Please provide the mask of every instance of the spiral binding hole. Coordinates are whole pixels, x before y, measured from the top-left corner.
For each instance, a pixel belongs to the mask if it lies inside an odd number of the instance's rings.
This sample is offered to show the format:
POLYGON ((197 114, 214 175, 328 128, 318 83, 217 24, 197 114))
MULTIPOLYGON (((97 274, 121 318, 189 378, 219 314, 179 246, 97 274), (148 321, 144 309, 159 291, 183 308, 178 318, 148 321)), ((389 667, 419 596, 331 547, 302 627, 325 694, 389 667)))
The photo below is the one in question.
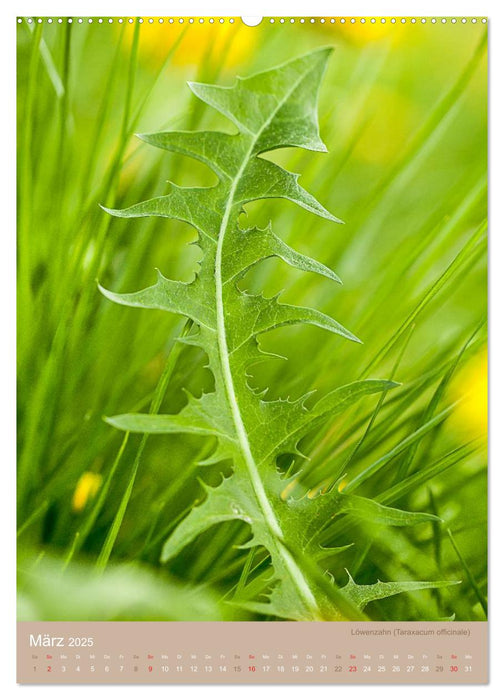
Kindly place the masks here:
MULTIPOLYGON (((398 19, 394 17, 368 18, 363 17, 339 18, 317 18, 313 17, 307 18, 302 17, 280 18, 271 17, 267 19, 269 24, 307 24, 334 24, 339 23, 344 24, 348 21, 353 25, 369 23, 373 25, 389 23, 395 25, 399 23, 403 25, 408 23, 415 24, 419 22, 424 25, 428 23, 446 25, 460 23, 465 25, 470 24, 474 25, 478 23, 487 24, 488 18, 465 17, 459 18, 434 17, 404 18, 398 19)), ((125 18, 121 17, 102 19, 104 18, 63 17, 58 18, 46 17, 17 17, 16 22, 21 25, 24 21, 28 24, 40 24, 44 23, 51 24, 76 23, 80 25, 97 23, 102 24, 124 23, 133 24, 137 21, 140 24, 147 23, 151 25, 155 23, 156 19, 152 18, 125 18)), ((171 25, 189 23, 187 24, 203 23, 216 24, 235 24, 235 18, 192 17, 166 18, 160 17, 156 20, 160 25, 166 22, 171 25)), ((240 22, 249 27, 255 27, 261 24, 265 17, 240 17, 240 22)))

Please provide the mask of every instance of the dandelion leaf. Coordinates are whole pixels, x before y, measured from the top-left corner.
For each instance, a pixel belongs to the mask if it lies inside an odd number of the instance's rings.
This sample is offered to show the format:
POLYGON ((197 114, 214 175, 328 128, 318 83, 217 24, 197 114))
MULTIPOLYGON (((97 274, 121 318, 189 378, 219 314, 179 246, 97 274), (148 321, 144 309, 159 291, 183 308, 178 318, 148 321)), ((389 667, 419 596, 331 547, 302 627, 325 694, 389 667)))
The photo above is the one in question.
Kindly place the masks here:
MULTIPOLYGON (((107 422, 121 430, 145 433, 188 433, 215 438, 216 450, 213 459, 231 459, 233 473, 216 487, 205 486, 204 497, 176 527, 163 546, 162 561, 169 561, 212 525, 235 519, 249 524, 251 537, 245 546, 263 546, 271 558, 271 582, 269 600, 249 600, 249 607, 280 618, 306 620, 359 618, 364 598, 352 584, 341 590, 303 562, 320 551, 315 528, 338 512, 351 512, 361 518, 407 525, 430 518, 424 515, 407 514, 358 498, 303 499, 301 503, 282 498, 286 483, 276 470, 276 459, 286 452, 299 452, 298 443, 307 433, 368 395, 381 393, 395 386, 391 382, 373 379, 351 383, 326 395, 308 410, 305 399, 268 401, 252 390, 247 381, 249 367, 267 357, 259 348, 258 336, 286 324, 312 324, 353 343, 359 339, 338 321, 315 309, 281 303, 280 298, 243 293, 236 284, 249 269, 266 258, 275 257, 302 271, 316 273, 339 283, 336 272, 286 245, 271 229, 242 228, 239 221, 246 203, 267 198, 281 198, 334 223, 341 222, 300 185, 298 176, 263 158, 261 154, 287 146, 322 152, 326 150, 319 133, 317 107, 319 89, 331 49, 323 48, 250 78, 240 78, 230 87, 190 83, 194 95, 228 119, 231 133, 174 131, 140 136, 148 144, 203 162, 219 179, 213 187, 180 187, 170 182, 168 194, 120 210, 106 209, 113 216, 127 218, 154 216, 186 222, 195 229, 203 256, 195 279, 190 284, 169 280, 160 273, 154 285, 137 292, 118 293, 99 288, 107 298, 122 305, 167 311, 192 319, 198 330, 183 341, 200 346, 207 354, 216 389, 198 398, 189 395, 186 406, 176 415, 125 414, 109 418, 107 422)), ((379 584, 394 586, 389 595, 399 592, 401 584, 379 584)))

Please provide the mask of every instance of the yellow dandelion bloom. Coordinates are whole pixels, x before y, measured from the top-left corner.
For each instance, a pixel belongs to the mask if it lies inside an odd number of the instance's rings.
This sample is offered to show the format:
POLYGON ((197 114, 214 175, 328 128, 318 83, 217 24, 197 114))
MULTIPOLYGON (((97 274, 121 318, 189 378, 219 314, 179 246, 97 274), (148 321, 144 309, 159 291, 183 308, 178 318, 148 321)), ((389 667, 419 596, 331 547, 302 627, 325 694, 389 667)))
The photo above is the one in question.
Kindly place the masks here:
POLYGON ((394 18, 370 17, 338 17, 332 23, 331 18, 327 18, 324 24, 320 25, 320 29, 338 35, 347 42, 358 46, 383 41, 391 45, 410 42, 420 33, 417 27, 421 25, 424 35, 427 28, 421 24, 415 19, 412 23, 411 18, 395 18, 395 21, 390 21, 394 18))
POLYGON ((337 18, 335 23, 328 28, 333 29, 344 38, 352 43, 359 44, 364 44, 373 41, 377 41, 386 38, 391 38, 397 35, 397 27, 389 21, 382 23, 379 19, 372 24, 371 18, 362 18, 367 21, 363 22, 360 21, 361 18, 353 18, 357 20, 353 23, 351 17, 337 18))
POLYGON ((487 352, 485 350, 480 352, 471 359, 459 373, 452 385, 451 394, 451 400, 460 400, 452 416, 451 423, 453 428, 467 436, 475 438, 487 435, 487 409, 488 385, 487 352))
MULTIPOLYGON (((239 18, 235 18, 232 24, 227 17, 222 24, 217 20, 212 24, 207 19, 201 24, 198 17, 190 24, 187 17, 181 24, 176 17, 173 23, 165 19, 161 22, 156 17, 151 24, 145 19, 139 31, 139 59, 148 65, 158 65, 163 62, 173 45, 180 39, 181 40, 172 58, 173 64, 197 66, 204 61, 210 65, 219 65, 222 61, 226 67, 234 67, 249 57, 256 43, 258 32, 242 23, 239 18)), ((126 37, 125 47, 130 47, 135 27, 131 24, 125 27, 126 37)))
POLYGON ((103 479, 101 475, 94 472, 85 471, 80 477, 75 489, 72 500, 72 510, 77 513, 83 511, 87 503, 95 497, 101 485, 103 479))

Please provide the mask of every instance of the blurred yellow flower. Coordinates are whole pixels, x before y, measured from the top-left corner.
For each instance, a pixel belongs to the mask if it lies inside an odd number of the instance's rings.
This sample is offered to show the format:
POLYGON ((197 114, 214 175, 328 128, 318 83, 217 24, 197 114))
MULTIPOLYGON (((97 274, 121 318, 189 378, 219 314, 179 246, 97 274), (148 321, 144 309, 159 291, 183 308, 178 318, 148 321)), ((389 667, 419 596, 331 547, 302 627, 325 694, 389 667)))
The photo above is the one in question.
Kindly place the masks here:
MULTIPOLYGON (((160 23, 157 17, 151 24, 145 18, 139 30, 139 58, 148 64, 159 65, 163 62, 174 43, 181 39, 172 59, 174 64, 198 66, 203 61, 211 66, 222 63, 228 67, 234 67, 250 55, 255 45, 258 32, 254 29, 242 24, 236 17, 232 24, 227 17, 222 24, 217 19, 213 24, 206 19, 202 24, 197 17, 190 25, 186 17, 181 25, 176 18, 173 25, 165 19, 160 23)), ((130 46, 134 30, 134 24, 128 24, 125 28, 127 40, 125 46, 130 46)))
POLYGON ((488 393, 487 360, 487 353, 485 349, 476 354, 461 370, 453 383, 451 390, 451 401, 461 399, 452 416, 451 423, 456 430, 472 438, 484 436, 487 432, 487 399, 488 393))
POLYGON ((82 512, 88 501, 93 499, 96 495, 102 483, 102 476, 94 472, 85 471, 81 476, 76 486, 72 500, 72 510, 75 512, 82 512))
POLYGON ((347 484, 348 484, 348 480, 346 479, 342 479, 338 484, 337 488, 338 492, 342 493, 344 489, 347 484))
MULTIPOLYGON (((360 46, 374 42, 385 41, 390 45, 412 41, 419 32, 417 28, 419 24, 417 19, 412 23, 411 18, 401 17, 392 22, 390 17, 383 23, 381 16, 375 17, 337 17, 333 23, 331 18, 326 18, 325 23, 320 28, 337 34, 350 43, 360 46)), ((427 28, 422 26, 423 31, 427 28)))
POLYGON ((381 23, 379 18, 373 23, 369 20, 372 18, 362 18, 367 21, 363 22, 360 21, 361 18, 356 18, 356 22, 351 22, 352 17, 337 18, 335 23, 327 28, 334 29, 346 39, 357 44, 361 44, 379 40, 393 35, 397 36, 397 27, 389 21, 385 23, 381 23))

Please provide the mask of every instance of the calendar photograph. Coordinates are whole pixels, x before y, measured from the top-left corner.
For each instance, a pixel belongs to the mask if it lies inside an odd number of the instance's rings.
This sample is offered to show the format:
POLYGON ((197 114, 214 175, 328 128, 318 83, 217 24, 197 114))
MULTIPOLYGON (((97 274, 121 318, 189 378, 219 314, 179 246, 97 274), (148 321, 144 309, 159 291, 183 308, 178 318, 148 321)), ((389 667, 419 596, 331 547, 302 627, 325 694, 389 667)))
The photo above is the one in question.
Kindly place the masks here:
MULTIPOLYGON (((31 657, 20 682, 70 682, 59 666, 74 674, 74 649, 53 649, 62 629, 93 630, 102 622, 120 636, 119 623, 164 623, 203 639, 213 630, 247 630, 265 640, 296 638, 299 630, 348 630, 356 645, 369 643, 366 630, 406 630, 399 647, 411 639, 411 674, 426 682, 472 682, 469 641, 468 629, 486 635, 487 599, 487 19, 480 17, 103 17, 17 17, 17 564, 18 642, 31 657), (415 629, 434 630, 430 644, 442 639, 444 662, 419 661, 415 629)), ((163 649, 140 648, 136 682, 176 682, 176 667, 199 682, 269 682, 265 663, 256 665, 257 651, 242 648, 240 663, 222 659, 204 664, 161 657, 163 649)), ((322 649, 309 682, 350 682, 368 666, 347 644, 340 665, 330 647, 322 649)), ((88 631, 73 638, 81 663, 99 634, 88 631)), ((292 683, 293 661, 273 667, 292 683)), ((392 671, 392 665, 372 658, 369 671, 392 671)), ((397 682, 407 682, 405 663, 397 661, 397 682)), ((111 661, 111 682, 122 682, 111 661)))

